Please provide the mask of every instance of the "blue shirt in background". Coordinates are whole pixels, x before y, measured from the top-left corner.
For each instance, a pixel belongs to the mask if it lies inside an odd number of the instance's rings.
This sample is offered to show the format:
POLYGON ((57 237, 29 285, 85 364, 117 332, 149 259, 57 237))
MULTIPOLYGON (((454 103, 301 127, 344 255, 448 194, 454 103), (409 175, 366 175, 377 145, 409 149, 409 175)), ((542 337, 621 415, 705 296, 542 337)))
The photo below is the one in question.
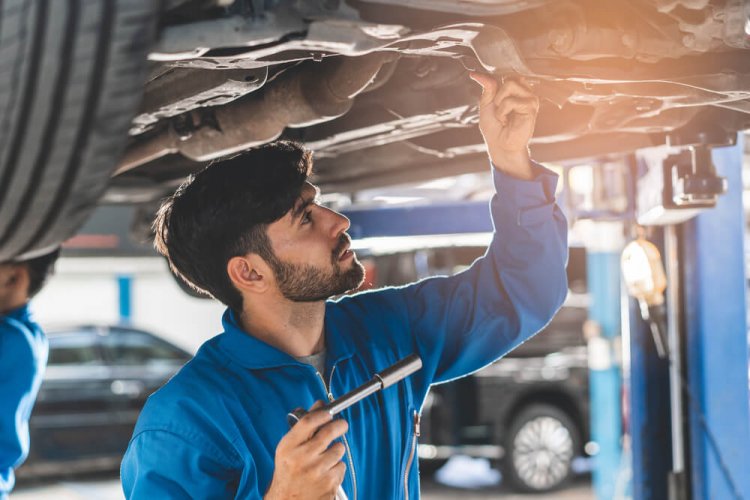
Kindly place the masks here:
POLYGON ((429 278, 407 286, 370 291, 327 302, 325 319, 326 369, 324 374, 244 332, 232 311, 226 311, 223 320, 224 332, 205 343, 194 357, 171 381, 149 398, 141 414, 120 471, 125 497, 139 499, 170 498, 228 498, 259 499, 268 490, 273 472, 276 445, 288 431, 287 412, 298 407, 309 408, 315 401, 338 397, 370 379, 373 374, 414 352, 422 358, 423 368, 405 380, 354 405, 340 414, 350 425, 345 438, 347 471, 342 485, 350 500, 419 499, 419 481, 416 463, 418 416, 430 386, 472 373, 507 353, 547 325, 566 297, 567 224, 554 199, 557 176, 538 166, 538 176, 532 181, 518 180, 493 170, 497 193, 490 205, 496 232, 486 253, 467 270, 452 277, 429 278))
POLYGON ((40 327, 32 320, 28 304, 0 317, 0 500, 5 500, 15 484, 14 469, 22 464, 29 452, 29 437, 28 422, 42 381, 48 354, 48 341, 40 327))

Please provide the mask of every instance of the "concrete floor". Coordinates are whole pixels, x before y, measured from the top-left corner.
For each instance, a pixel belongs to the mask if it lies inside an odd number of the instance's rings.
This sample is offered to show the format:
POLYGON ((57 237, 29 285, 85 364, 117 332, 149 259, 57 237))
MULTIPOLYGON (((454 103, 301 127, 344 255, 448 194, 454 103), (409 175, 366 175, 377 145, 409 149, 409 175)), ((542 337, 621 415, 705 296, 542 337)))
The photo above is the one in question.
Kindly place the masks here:
MULTIPOLYGON (((117 476, 112 474, 83 478, 64 479, 59 481, 29 482, 20 483, 9 500, 123 500, 123 496, 117 476)), ((571 485, 560 491, 545 495, 522 495, 511 492, 506 488, 501 487, 478 491, 474 491, 450 488, 437 484, 430 480, 423 481, 422 488, 422 500, 429 500, 483 500, 492 499, 515 500, 540 500, 544 499, 567 500, 593 500, 594 496, 588 479, 578 479, 571 485)))
POLYGON ((580 478, 561 490, 542 495, 519 494, 512 491, 508 488, 502 486, 485 490, 475 491, 451 488, 437 484, 431 481, 422 481, 422 500, 454 500, 458 499, 465 500, 485 500, 492 499, 515 500, 594 500, 594 495, 589 478, 580 478))

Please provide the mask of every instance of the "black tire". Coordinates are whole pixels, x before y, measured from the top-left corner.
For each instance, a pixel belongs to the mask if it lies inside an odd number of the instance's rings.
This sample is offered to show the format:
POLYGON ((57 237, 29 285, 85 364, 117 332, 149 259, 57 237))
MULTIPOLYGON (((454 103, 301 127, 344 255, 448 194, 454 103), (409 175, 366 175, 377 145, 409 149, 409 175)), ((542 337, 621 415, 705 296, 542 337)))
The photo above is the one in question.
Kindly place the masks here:
POLYGON ((155 35, 159 2, 152 0, 5 0, 0 8, 0 261, 36 254, 58 245, 81 226, 104 191, 128 138, 127 132, 143 92, 148 50, 155 35))
POLYGON ((515 415, 508 429, 505 444, 506 456, 503 462, 503 470, 512 487, 518 491, 539 493, 552 491, 559 488, 569 481, 572 475, 571 463, 581 447, 580 431, 567 413, 554 406, 545 404, 530 404, 515 415))

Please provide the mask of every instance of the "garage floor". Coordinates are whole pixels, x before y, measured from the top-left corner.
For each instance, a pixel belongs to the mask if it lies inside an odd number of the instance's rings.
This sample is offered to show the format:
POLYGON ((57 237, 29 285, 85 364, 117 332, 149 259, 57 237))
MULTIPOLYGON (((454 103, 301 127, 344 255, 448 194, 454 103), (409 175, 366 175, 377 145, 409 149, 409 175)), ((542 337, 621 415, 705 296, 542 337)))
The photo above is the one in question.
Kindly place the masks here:
MULTIPOLYGON (((39 483, 20 483, 11 496, 11 500, 122 500, 123 496, 118 478, 112 475, 104 475, 88 478, 39 483)), ((463 500, 482 500, 496 498, 501 498, 505 500, 538 500, 554 498, 556 500, 593 500, 594 496, 589 479, 580 479, 563 490, 547 495, 521 495, 510 492, 505 488, 495 488, 482 491, 469 491, 450 488, 428 481, 423 481, 422 488, 422 500, 454 500, 459 497, 463 500)))

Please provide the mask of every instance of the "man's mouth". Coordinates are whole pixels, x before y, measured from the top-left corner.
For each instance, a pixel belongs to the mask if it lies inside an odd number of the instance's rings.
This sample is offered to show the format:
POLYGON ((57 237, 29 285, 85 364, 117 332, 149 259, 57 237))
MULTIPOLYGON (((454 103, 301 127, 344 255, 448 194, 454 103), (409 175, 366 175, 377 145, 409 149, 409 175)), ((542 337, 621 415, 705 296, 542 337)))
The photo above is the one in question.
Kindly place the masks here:
POLYGON ((350 249, 351 241, 346 235, 341 235, 340 242, 336 249, 335 253, 333 254, 337 256, 337 261, 340 262, 348 259, 352 257, 355 253, 350 249))
POLYGON ((338 261, 342 261, 346 260, 350 258, 354 255, 354 252, 351 250, 347 248, 341 255, 338 260, 338 261))

